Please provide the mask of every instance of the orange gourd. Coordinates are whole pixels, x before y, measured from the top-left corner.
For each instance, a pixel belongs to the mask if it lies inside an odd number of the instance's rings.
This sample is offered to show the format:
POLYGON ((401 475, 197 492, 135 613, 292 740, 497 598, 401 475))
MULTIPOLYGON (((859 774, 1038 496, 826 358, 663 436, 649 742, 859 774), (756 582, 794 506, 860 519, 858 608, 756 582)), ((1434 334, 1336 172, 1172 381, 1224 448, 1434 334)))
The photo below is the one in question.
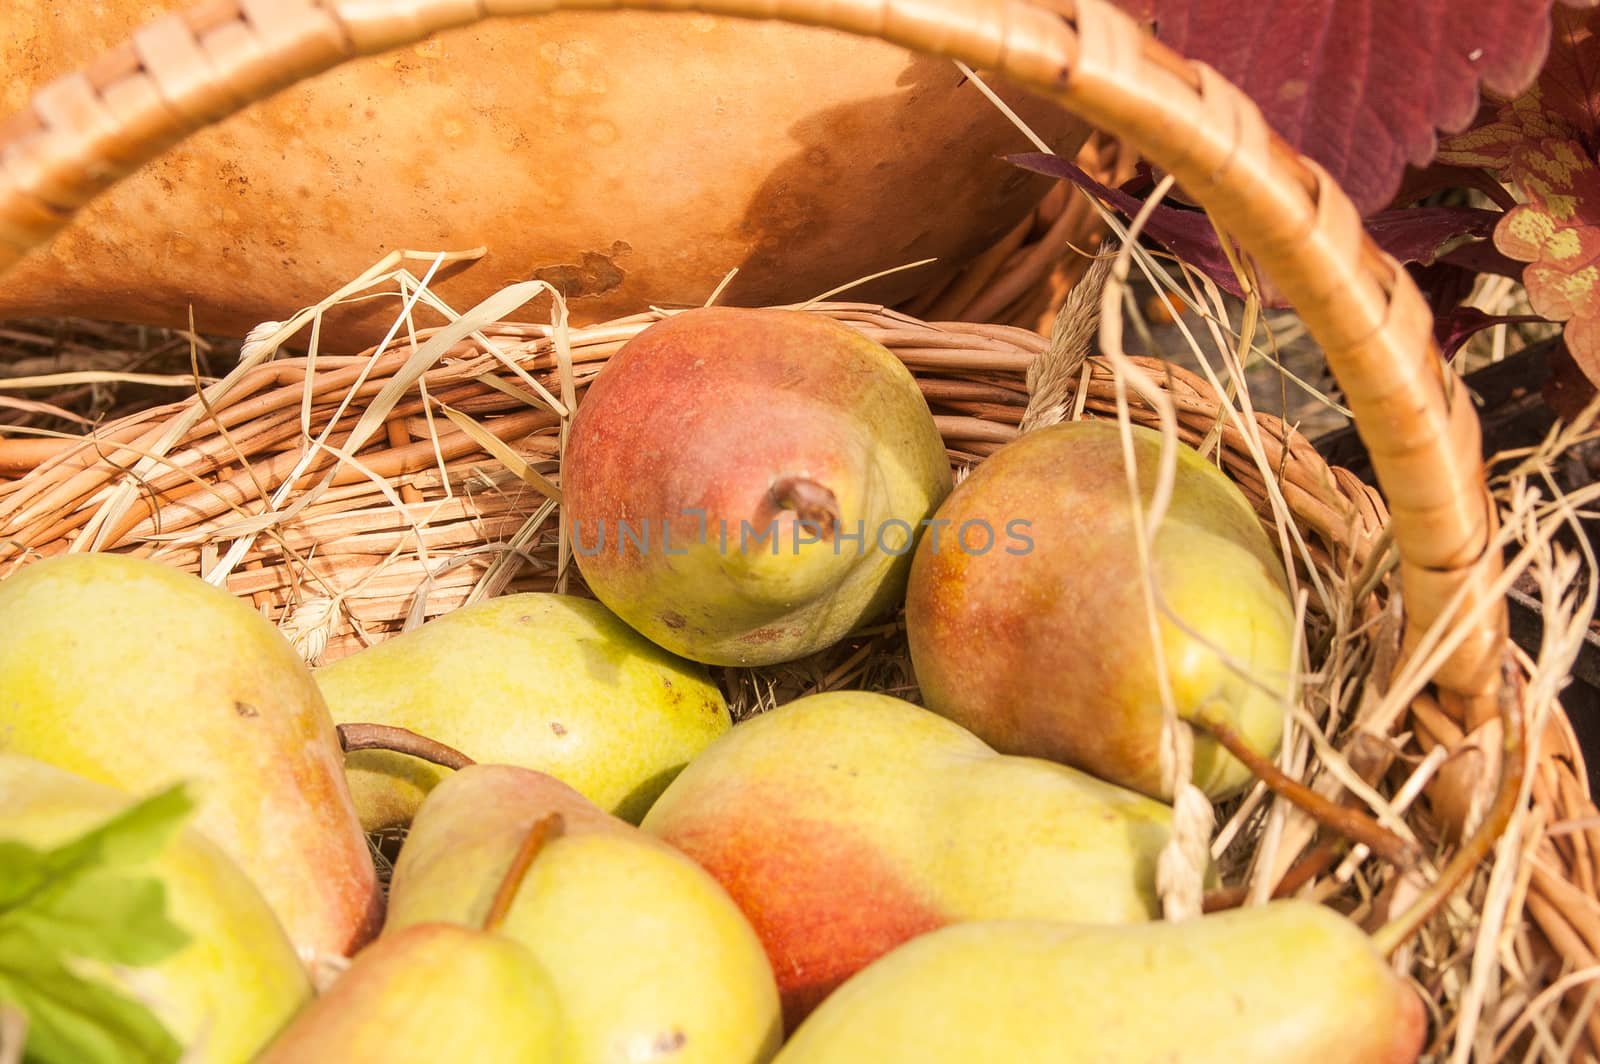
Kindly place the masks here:
MULTIPOLYGON (((880 270, 933 256, 937 263, 890 277, 854 294, 891 303, 936 286, 1020 221, 1049 185, 997 157, 1033 148, 953 64, 829 30, 703 16, 606 13, 495 20, 357 62, 293 87, 189 139, 88 207, 58 239, 28 256, 0 287, 0 317, 66 314, 181 326, 191 304, 201 329, 236 335, 322 299, 392 249, 455 250, 486 246, 482 259, 445 267, 434 288, 459 310, 511 282, 541 277, 564 291, 576 322, 595 322, 657 305, 700 304, 735 266, 739 268, 721 301, 755 306, 803 299, 880 270)), ((14 112, 45 80, 80 66, 157 14, 150 3, 112 0, 91 7, 40 0, 8 0, 0 42, 0 113, 14 112)), ((359 303, 329 318, 325 338, 347 345, 374 341, 395 316, 398 299, 359 303)), ((1058 110, 1011 91, 1007 96, 1050 143, 1072 152, 1086 128, 1058 110)), ((542 302, 522 311, 528 320, 548 320, 542 302)))

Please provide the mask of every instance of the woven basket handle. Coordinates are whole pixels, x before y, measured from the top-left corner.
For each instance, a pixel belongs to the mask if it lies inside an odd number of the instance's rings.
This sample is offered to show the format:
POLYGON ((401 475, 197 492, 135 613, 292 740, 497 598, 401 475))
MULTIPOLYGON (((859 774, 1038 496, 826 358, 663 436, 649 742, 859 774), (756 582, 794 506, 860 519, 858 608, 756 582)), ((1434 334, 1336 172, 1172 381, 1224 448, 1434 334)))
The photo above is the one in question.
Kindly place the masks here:
MULTIPOLYGON (((1253 102, 1207 66, 1187 61, 1145 35, 1132 19, 1103 0, 1044 0, 1050 8, 1018 0, 612 0, 605 6, 766 18, 837 28, 1000 73, 1129 142, 1179 180, 1296 306, 1342 387, 1391 508, 1411 637, 1426 629, 1459 592, 1478 620, 1434 680, 1458 701, 1469 726, 1493 714, 1506 636, 1506 604, 1492 593, 1496 562, 1482 563, 1496 519, 1485 481, 1478 418, 1464 391, 1457 391, 1431 337, 1431 314, 1406 272, 1368 240, 1355 208, 1325 172, 1272 135, 1253 102)), ((356 57, 412 43, 433 32, 494 16, 595 8, 592 0, 210 0, 184 13, 160 19, 90 66, 39 89, 27 110, 0 126, 0 271, 59 230, 84 203, 191 132, 291 84, 356 57)))

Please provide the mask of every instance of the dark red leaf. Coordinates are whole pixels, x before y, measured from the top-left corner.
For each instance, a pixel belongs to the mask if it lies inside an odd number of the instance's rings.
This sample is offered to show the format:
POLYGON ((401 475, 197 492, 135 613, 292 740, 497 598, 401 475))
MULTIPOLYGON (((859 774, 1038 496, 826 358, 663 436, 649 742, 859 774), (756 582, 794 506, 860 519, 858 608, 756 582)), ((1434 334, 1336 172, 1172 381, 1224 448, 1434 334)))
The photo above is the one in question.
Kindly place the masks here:
POLYGON ((1554 17, 1555 33, 1548 58, 1535 83, 1519 93, 1499 94, 1486 103, 1483 118, 1467 131, 1445 139, 1438 153, 1438 162, 1449 165, 1484 168, 1504 173, 1519 168, 1518 154, 1547 139, 1569 139, 1577 142, 1591 158, 1600 144, 1600 41, 1593 33, 1594 16, 1559 10, 1554 17))
POLYGON ((1501 252, 1492 242, 1485 241, 1463 245, 1446 252, 1438 257, 1438 262, 1462 268, 1474 274, 1492 274, 1521 280, 1524 265, 1501 252))
POLYGON ((1550 58, 1535 84, 1516 97, 1495 100, 1492 119, 1441 143, 1439 160, 1447 164, 1490 168, 1517 190, 1524 202, 1508 211, 1495 229, 1494 246, 1508 257, 1526 265, 1521 276, 1533 309, 1550 320, 1565 322, 1564 339, 1573 358, 1595 382, 1600 382, 1600 167, 1595 160, 1600 135, 1600 17, 1558 11, 1550 58))
POLYGON ((1480 309, 1469 306, 1460 306, 1435 317, 1434 334, 1444 356, 1448 361, 1476 332, 1500 324, 1516 324, 1543 321, 1540 317, 1525 315, 1490 315, 1480 309))
POLYGON ((1546 403, 1557 416, 1569 420, 1575 419, 1596 396, 1595 384, 1573 358, 1565 343, 1560 343, 1551 355, 1549 375, 1542 386, 1542 395, 1546 403))
MULTIPOLYGON (((1381 212, 1367 220, 1367 229, 1379 246, 1404 263, 1432 264, 1443 253, 1453 255, 1484 244, 1501 216, 1499 212, 1471 208, 1435 208, 1410 208, 1381 212)), ((1237 297, 1244 292, 1207 216, 1201 211, 1182 209, 1163 203, 1156 207, 1145 225, 1144 234, 1237 297)), ((1073 182, 1130 218, 1140 210, 1144 202, 1125 189, 1108 188, 1066 158, 1043 153, 1026 153, 1006 157, 1013 164, 1032 171, 1073 182)), ((1287 304, 1269 289, 1262 300, 1266 306, 1279 307, 1287 304)))
POLYGON ((1448 190, 1472 189, 1481 192, 1501 210, 1508 210, 1516 204, 1515 197, 1489 173, 1478 167, 1460 167, 1435 163, 1423 168, 1408 168, 1391 206, 1398 207, 1413 205, 1428 196, 1448 190))
POLYGON ((1183 53, 1212 65, 1252 97, 1279 134, 1330 172, 1366 215, 1389 203, 1399 188, 1405 164, 1424 165, 1434 153, 1437 130, 1465 130, 1478 109, 1480 83, 1505 96, 1521 92, 1536 77, 1549 45, 1551 0, 1118 0, 1120 5, 1140 18, 1154 19, 1157 37, 1183 53))
POLYGON ((1476 287, 1477 275, 1465 269, 1439 261, 1431 265, 1410 264, 1406 268, 1426 298, 1436 324, 1441 317, 1451 312, 1468 298, 1476 287))
POLYGON ((1380 212, 1367 219, 1366 228, 1378 244, 1402 263, 1414 262, 1430 266, 1439 254, 1466 240, 1484 241, 1489 238, 1502 215, 1499 211, 1449 207, 1403 208, 1380 212))
MULTIPOLYGON (((1204 213, 1159 204, 1146 223, 1142 232, 1235 296, 1243 296, 1243 290, 1217 238, 1215 230, 1204 213)), ((1007 156, 1008 161, 1024 169, 1070 181, 1130 218, 1142 208, 1142 201, 1126 191, 1109 187, 1097 181, 1068 159, 1047 153, 1024 153, 1007 156)), ((1263 301, 1270 306, 1284 306, 1282 299, 1271 298, 1263 301)))

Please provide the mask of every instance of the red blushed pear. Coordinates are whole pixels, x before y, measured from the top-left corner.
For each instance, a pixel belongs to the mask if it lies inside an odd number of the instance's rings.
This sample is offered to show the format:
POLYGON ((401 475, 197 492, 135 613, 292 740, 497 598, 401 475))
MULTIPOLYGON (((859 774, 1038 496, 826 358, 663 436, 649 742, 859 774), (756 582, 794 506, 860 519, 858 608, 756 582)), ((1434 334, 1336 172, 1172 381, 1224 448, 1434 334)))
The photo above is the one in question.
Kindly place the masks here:
MULTIPOLYGON (((1035 430, 1006 445, 976 468, 947 499, 917 549, 907 593, 906 620, 911 657, 926 706, 968 728, 1000 751, 1055 759, 1153 796, 1165 797, 1159 762, 1162 703, 1119 427, 1115 423, 1084 421, 1035 430)), ((1257 752, 1270 758, 1281 739, 1283 707, 1292 689, 1291 655, 1296 635, 1283 564, 1239 488, 1190 448, 1179 444, 1170 508, 1150 544, 1152 572, 1162 605, 1160 639, 1176 710, 1187 719, 1219 721, 1257 752)), ((1196 740, 1193 782, 1215 798, 1235 791, 1253 778, 1245 766, 1204 733, 1196 740)), ((1153 499, 1161 442, 1157 432, 1135 426, 1131 432, 1144 510, 1153 499)))
POLYGON ((777 1050, 780 1033, 779 1001, 773 975, 753 928, 717 881, 686 855, 595 806, 571 787, 543 773, 508 765, 473 765, 443 780, 422 802, 395 866, 384 938, 442 921, 476 927, 498 909, 498 933, 522 944, 548 974, 565 1018, 567 1064, 605 1064, 625 1060, 670 1060, 678 1064, 762 1064, 777 1050), (542 847, 511 893, 502 885, 513 878, 528 831, 554 819, 563 826, 542 847))
POLYGON ((596 596, 638 631, 681 656, 710 664, 755 665, 791 660, 823 648, 899 604, 916 536, 952 484, 944 445, 912 375, 886 348, 833 319, 794 310, 704 308, 673 315, 643 331, 614 355, 577 408, 563 467, 564 513, 580 570, 596 596))
POLYGON ((724 885, 756 928, 779 981, 786 1023, 791 1029, 842 981, 889 950, 936 927, 971 919, 1050 918, 1103 924, 1148 920, 1160 912, 1154 880, 1159 852, 1170 837, 1171 811, 1160 803, 1049 761, 999 755, 969 733, 942 717, 890 696, 853 690, 805 697, 737 725, 702 751, 657 800, 641 826, 693 857, 724 885))
MULTIPOLYGON (((746 830, 736 829, 733 838, 719 838, 720 824, 691 822, 673 829, 670 841, 699 860, 740 901, 779 974, 786 1027, 791 1030, 842 982, 900 944, 951 922, 951 914, 867 838, 851 832, 847 826, 824 823, 786 823, 781 838, 760 847, 746 830)), ((758 791, 751 796, 764 801, 774 796, 758 791)))
POLYGON ((347 956, 376 933, 382 914, 376 871, 345 780, 343 755, 334 724, 309 670, 278 631, 246 603, 188 573, 153 561, 111 554, 77 554, 35 562, 0 583, 0 730, 5 748, 130 792, 146 793, 186 781, 199 804, 193 826, 223 849, 256 884, 308 964, 326 956, 347 956))

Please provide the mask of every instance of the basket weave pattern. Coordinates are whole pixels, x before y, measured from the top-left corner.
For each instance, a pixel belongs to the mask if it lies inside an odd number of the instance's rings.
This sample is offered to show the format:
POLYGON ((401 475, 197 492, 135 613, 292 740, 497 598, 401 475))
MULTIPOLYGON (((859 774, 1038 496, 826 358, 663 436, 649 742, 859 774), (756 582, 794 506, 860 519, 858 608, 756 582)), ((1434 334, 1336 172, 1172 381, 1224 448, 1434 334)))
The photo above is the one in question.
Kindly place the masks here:
MULTIPOLYGON (((253 367, 216 399, 192 398, 112 422, 80 440, 0 440, 0 465, 31 464, 30 474, 0 486, 0 577, 33 559, 76 550, 109 550, 146 554, 200 575, 215 574, 218 546, 248 535, 252 546, 224 585, 287 625, 295 612, 333 601, 324 661, 481 596, 555 586, 557 521, 549 519, 531 534, 524 525, 546 496, 505 468, 441 413, 447 407, 471 417, 528 462, 554 476, 561 419, 520 393, 501 356, 553 391, 560 391, 553 327, 500 323, 484 331, 497 353, 472 338, 455 343, 419 380, 416 394, 392 408, 382 434, 340 462, 360 404, 386 387, 410 349, 343 357, 283 358, 253 367), (305 508, 274 507, 269 496, 293 478, 290 488, 309 488, 330 469, 330 484, 305 508), (505 582, 484 577, 498 557, 512 551, 527 561, 505 582), (304 463, 305 440, 330 431, 324 452, 304 463)), ((957 470, 979 461, 1015 436, 1029 401, 1025 371, 1049 346, 1038 332, 1009 326, 957 323, 932 324, 872 305, 818 303, 809 309, 842 320, 895 352, 917 376, 957 470)), ((1345 470, 1330 469, 1308 442, 1271 415, 1259 415, 1271 465, 1299 523, 1312 533, 1318 563, 1363 568, 1386 516, 1377 494, 1345 470)), ((1218 401, 1208 383, 1180 368, 1141 358, 1139 362, 1168 380, 1185 442, 1199 446, 1218 424, 1218 401)), ((566 333, 576 385, 581 389, 623 343, 662 315, 648 313, 566 333)), ((1225 428, 1218 461, 1271 521, 1272 512, 1259 468, 1236 428, 1225 428)), ((1087 416, 1115 416, 1114 373, 1104 359, 1089 359, 1083 403, 1087 416)), ((1134 421, 1154 426, 1157 411, 1136 403, 1134 421)))

